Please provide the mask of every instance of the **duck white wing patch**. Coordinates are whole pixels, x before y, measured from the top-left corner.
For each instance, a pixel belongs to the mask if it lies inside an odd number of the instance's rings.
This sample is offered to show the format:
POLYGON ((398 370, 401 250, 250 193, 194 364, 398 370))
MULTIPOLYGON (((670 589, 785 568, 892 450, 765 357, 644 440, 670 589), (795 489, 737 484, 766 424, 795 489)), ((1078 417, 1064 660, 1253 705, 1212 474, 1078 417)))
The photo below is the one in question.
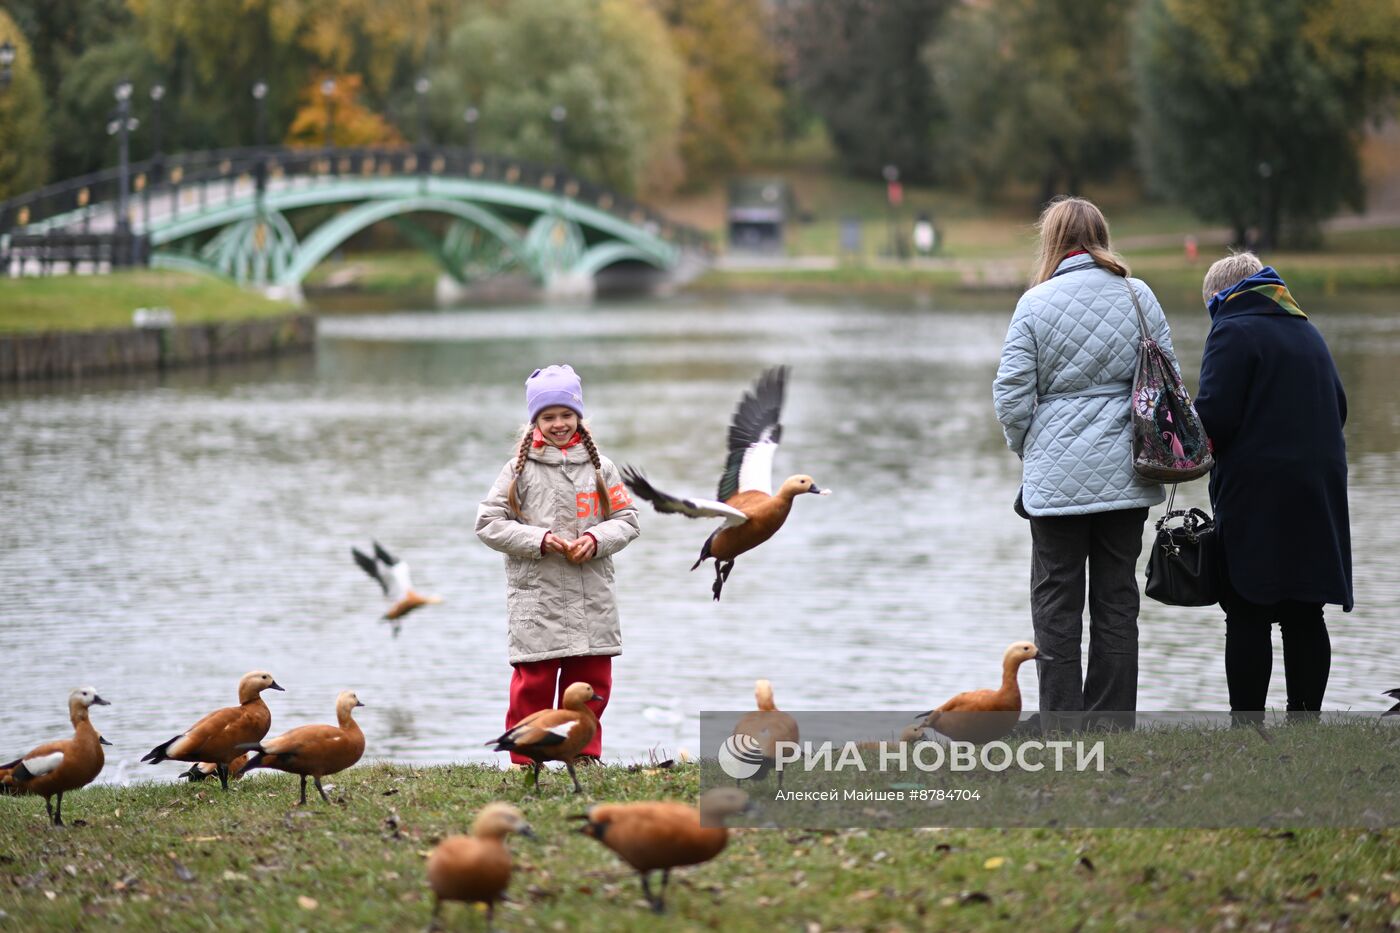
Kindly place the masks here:
POLYGON ((547 731, 566 739, 570 733, 578 724, 578 720, 571 720, 548 728, 547 731))
POLYGON ((743 456, 738 475, 738 491, 758 491, 771 496, 773 492, 773 465, 778 444, 772 437, 777 427, 765 429, 759 441, 748 447, 743 456))
POLYGON ((24 768, 34 777, 39 777, 52 772, 61 765, 65 757, 63 752, 55 752, 50 754, 27 759, 22 762, 24 768))
POLYGON ((412 587, 409 568, 406 562, 401 561, 388 567, 383 576, 387 585, 387 594, 390 602, 397 602, 406 596, 412 587))

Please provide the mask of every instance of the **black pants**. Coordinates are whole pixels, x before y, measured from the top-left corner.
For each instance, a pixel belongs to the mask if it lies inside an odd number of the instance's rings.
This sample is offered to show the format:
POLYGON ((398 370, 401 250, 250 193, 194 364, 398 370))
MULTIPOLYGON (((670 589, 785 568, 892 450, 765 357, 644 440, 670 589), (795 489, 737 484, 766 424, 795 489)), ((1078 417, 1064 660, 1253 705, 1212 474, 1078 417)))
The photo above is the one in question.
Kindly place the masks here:
POLYGON ((1226 640, 1225 663, 1231 710, 1235 712, 1264 711, 1272 669, 1271 623, 1278 622, 1282 636, 1288 711, 1320 711, 1330 671, 1331 646, 1321 604, 1287 600, 1267 607, 1244 600, 1230 585, 1225 570, 1221 604, 1226 613, 1226 640))
POLYGON ((1148 508, 1136 508, 1074 516, 1032 517, 1031 611, 1037 646, 1054 660, 1038 662, 1040 711, 1135 711, 1138 670, 1138 614, 1141 598, 1135 574, 1148 508), (1090 628, 1088 670, 1081 670, 1081 643, 1086 591, 1086 565, 1090 628))

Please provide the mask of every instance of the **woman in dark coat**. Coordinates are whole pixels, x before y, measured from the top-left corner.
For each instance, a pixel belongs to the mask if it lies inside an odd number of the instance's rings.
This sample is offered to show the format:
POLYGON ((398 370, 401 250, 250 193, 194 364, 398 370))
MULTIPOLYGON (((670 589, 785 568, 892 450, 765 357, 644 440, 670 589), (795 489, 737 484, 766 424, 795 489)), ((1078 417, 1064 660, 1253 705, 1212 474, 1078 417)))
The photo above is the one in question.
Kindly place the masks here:
POLYGON ((1207 274, 1203 291, 1213 321, 1204 350, 1196 408, 1213 444, 1216 461, 1209 487, 1223 553, 1222 606, 1226 614, 1226 670, 1232 711, 1263 711, 1273 662, 1270 624, 1279 623, 1283 641, 1288 710, 1320 710, 1330 667, 1330 642, 1323 616, 1323 604, 1340 604, 1346 612, 1353 607, 1345 441, 1346 397, 1325 340, 1290 295, 1280 276, 1248 252, 1215 262, 1207 274))

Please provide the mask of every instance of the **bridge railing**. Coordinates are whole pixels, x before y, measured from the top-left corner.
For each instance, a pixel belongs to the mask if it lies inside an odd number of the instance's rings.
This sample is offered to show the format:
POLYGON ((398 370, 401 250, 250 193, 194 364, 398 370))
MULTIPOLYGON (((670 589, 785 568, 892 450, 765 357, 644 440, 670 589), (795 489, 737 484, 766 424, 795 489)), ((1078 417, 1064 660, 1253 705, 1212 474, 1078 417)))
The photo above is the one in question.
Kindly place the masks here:
MULTIPOLYGON (((680 247, 707 251, 713 249, 710 235, 694 227, 675 223, 635 200, 553 166, 456 147, 332 148, 327 149, 239 148, 159 156, 128 166, 129 226, 143 229, 153 205, 170 216, 192 209, 183 196, 195 190, 197 208, 207 202, 211 190, 223 185, 230 198, 240 183, 262 184, 269 180, 290 177, 384 177, 441 176, 462 177, 531 187, 575 200, 649 230, 680 247)), ((110 168, 50 185, 0 203, 0 235, 25 232, 25 228, 62 218, 65 234, 87 233, 103 212, 116 212, 123 176, 118 168, 110 168)))

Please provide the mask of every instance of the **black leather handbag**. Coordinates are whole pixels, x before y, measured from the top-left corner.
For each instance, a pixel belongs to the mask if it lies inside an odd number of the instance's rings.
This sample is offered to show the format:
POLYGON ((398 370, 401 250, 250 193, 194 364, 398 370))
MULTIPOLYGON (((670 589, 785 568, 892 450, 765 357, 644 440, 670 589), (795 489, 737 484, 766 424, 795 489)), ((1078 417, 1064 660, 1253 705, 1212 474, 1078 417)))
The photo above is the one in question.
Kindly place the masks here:
POLYGON ((1220 586, 1218 539, 1213 519, 1199 507, 1184 511, 1171 511, 1175 488, 1168 504, 1168 511, 1156 523, 1156 534, 1147 565, 1145 593, 1148 597, 1168 605, 1181 606, 1207 606, 1219 602, 1220 586))

